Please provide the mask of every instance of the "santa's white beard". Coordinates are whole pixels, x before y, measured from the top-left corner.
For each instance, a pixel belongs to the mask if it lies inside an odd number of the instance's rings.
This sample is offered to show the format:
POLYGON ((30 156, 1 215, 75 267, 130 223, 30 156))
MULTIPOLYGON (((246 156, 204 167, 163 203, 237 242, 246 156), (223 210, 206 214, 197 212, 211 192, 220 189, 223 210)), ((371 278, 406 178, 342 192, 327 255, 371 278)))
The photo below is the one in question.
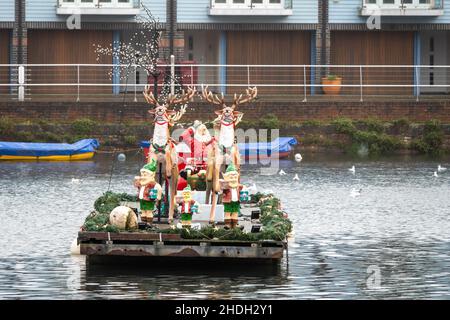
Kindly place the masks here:
POLYGON ((206 143, 210 141, 211 140, 211 136, 207 130, 206 133, 202 135, 198 133, 195 133, 194 135, 194 139, 203 143, 206 143))

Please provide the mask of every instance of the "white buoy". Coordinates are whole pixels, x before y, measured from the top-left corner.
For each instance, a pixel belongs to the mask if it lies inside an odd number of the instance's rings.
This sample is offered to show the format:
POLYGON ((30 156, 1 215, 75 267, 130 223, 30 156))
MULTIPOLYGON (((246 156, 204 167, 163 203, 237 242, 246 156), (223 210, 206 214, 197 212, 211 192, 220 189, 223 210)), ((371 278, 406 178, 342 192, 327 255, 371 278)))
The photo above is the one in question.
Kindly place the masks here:
POLYGON ((348 170, 354 174, 355 174, 356 170, 355 166, 354 165, 349 169, 348 170))
POLYGON ((298 174, 295 174, 294 178, 292 179, 295 181, 299 181, 300 180, 298 174))
POLYGON ((80 246, 77 242, 77 238, 76 238, 72 241, 71 245, 70 250, 71 255, 80 255, 80 246))
POLYGON ((279 172, 279 175, 286 175, 286 172, 285 171, 281 169, 279 172))
POLYGON ((126 161, 126 155, 124 153, 120 153, 117 158, 118 160, 118 161, 122 162, 126 161))
POLYGON ((438 167, 438 172, 442 172, 447 170, 447 168, 443 167, 439 164, 438 167))
POLYGON ((73 178, 71 180, 72 183, 80 183, 82 180, 81 179, 73 178))
POLYGON ((295 154, 295 161, 297 162, 301 162, 302 160, 302 155, 300 153, 296 153, 298 154, 295 154))
POLYGON ((436 171, 435 170, 433 176, 435 177, 439 177, 436 171))

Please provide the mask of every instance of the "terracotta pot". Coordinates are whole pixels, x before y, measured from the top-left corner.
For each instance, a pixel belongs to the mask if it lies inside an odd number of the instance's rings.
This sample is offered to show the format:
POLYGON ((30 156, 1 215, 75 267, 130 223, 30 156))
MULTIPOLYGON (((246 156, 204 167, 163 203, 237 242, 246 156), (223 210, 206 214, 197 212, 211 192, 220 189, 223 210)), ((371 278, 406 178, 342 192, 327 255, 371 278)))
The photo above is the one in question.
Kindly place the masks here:
POLYGON ((323 78, 322 79, 322 84, 325 85, 336 85, 332 87, 322 87, 323 90, 325 94, 333 95, 337 95, 340 93, 341 89, 342 78, 340 77, 335 78, 337 79, 331 80, 326 77, 325 77, 323 78))

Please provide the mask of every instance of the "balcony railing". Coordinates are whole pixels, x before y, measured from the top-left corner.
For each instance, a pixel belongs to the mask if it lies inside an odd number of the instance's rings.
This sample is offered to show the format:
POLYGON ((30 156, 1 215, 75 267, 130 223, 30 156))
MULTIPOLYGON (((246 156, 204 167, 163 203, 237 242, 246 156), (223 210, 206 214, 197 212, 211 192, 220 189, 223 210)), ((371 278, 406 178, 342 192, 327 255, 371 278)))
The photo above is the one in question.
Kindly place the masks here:
POLYGON ((58 0, 57 9, 57 14, 66 15, 76 14, 87 15, 138 15, 140 11, 140 0, 58 0))
POLYGON ((292 15, 292 0, 210 0, 209 15, 222 16, 287 16, 292 15))
POLYGON ((381 15, 382 16, 439 16, 444 14, 443 5, 444 0, 362 0, 362 5, 360 13, 363 16, 381 15))
MULTIPOLYGON (((172 78, 178 81, 173 86, 191 86, 201 90, 202 85, 208 85, 213 92, 228 94, 238 93, 251 86, 257 86, 260 96, 266 99, 276 99, 290 101, 307 101, 319 98, 334 100, 360 101, 380 98, 385 96, 389 99, 417 100, 425 94, 428 99, 436 97, 450 101, 450 65, 247 65, 181 64, 174 67, 176 78, 170 76, 171 65, 158 65, 163 70, 160 79, 172 78), (330 81, 332 77, 321 78, 327 74, 333 74, 338 81, 330 81), (330 94, 328 88, 337 88, 337 93, 330 94)), ((143 101, 142 94, 143 87, 148 83, 153 86, 153 77, 148 77, 143 69, 137 66, 102 64, 34 64, 22 65, 12 64, 0 65, 0 100, 71 101, 116 101, 122 99, 122 93, 126 93, 127 101, 143 101)), ((163 87, 163 81, 158 81, 158 86, 163 87)))

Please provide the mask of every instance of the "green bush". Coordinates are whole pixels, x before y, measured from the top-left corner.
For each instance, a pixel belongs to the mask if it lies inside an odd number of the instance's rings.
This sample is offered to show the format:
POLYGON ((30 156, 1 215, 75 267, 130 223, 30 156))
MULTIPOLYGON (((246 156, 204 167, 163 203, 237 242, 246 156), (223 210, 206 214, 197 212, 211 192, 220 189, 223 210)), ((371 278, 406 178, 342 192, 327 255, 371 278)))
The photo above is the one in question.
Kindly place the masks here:
POLYGON ((326 78, 327 78, 327 80, 333 81, 338 79, 339 78, 338 76, 333 74, 329 74, 326 78))
POLYGON ((131 146, 135 146, 137 143, 137 137, 133 135, 128 135, 123 138, 124 143, 131 146))
POLYGON ((19 131, 15 133, 14 136, 17 141, 26 142, 37 142, 36 139, 35 135, 31 132, 27 131, 19 131))
POLYGON ((424 134, 435 132, 442 132, 440 121, 434 119, 427 121, 424 125, 424 134))
POLYGON ((386 134, 380 134, 376 132, 361 131, 357 131, 353 137, 354 141, 360 143, 364 143, 368 145, 370 155, 377 155, 388 154, 403 146, 403 142, 399 139, 393 136, 390 136, 386 134))
POLYGON ((380 120, 372 118, 367 118, 369 119, 359 120, 358 119, 358 124, 360 124, 365 127, 366 130, 368 131, 380 133, 383 133, 385 128, 383 124, 380 120))
POLYGON ((89 119, 78 119, 73 122, 71 126, 72 130, 76 135, 85 136, 94 133, 94 131, 96 127, 96 123, 93 121, 89 119))
POLYGON ((352 120, 347 118, 337 118, 330 123, 335 126, 335 129, 337 133, 347 134, 352 135, 355 133, 356 129, 354 125, 352 120))
POLYGON ((361 120, 357 123, 364 126, 366 130, 357 130, 352 120, 345 118, 338 118, 331 123, 335 126, 335 131, 339 133, 346 134, 352 139, 352 143, 350 147, 347 151, 351 153, 357 153, 361 144, 367 145, 369 150, 369 155, 379 155, 388 154, 399 148, 403 147, 402 141, 394 136, 390 136, 384 133, 384 125, 379 120, 373 119, 361 120))
POLYGON ((258 121, 244 120, 243 120, 239 123, 239 127, 244 128, 258 128, 259 126, 259 125, 258 121))
POLYGON ((405 118, 401 118, 396 120, 391 121, 392 126, 397 129, 402 131, 403 132, 409 129, 411 124, 409 120, 405 118))
POLYGON ((420 153, 435 156, 440 155, 444 153, 443 146, 444 139, 444 135, 439 121, 435 120, 430 120, 425 123, 422 137, 411 142, 410 148, 419 152, 420 153))
POLYGON ((279 129, 280 127, 280 122, 277 116, 273 114, 268 114, 266 115, 260 119, 259 124, 260 124, 260 128, 271 129, 279 129))
POLYGON ((7 118, 4 117, 0 118, 0 135, 4 136, 13 134, 14 130, 14 122, 7 118))
POLYGON ((37 134, 36 133, 35 139, 40 141, 43 142, 49 142, 58 143, 63 141, 63 137, 62 137, 59 135, 52 132, 41 132, 37 134))
POLYGON ((301 142, 305 145, 310 145, 329 146, 337 146, 339 141, 335 141, 331 139, 318 134, 312 134, 310 135, 305 135, 301 140, 301 142))

